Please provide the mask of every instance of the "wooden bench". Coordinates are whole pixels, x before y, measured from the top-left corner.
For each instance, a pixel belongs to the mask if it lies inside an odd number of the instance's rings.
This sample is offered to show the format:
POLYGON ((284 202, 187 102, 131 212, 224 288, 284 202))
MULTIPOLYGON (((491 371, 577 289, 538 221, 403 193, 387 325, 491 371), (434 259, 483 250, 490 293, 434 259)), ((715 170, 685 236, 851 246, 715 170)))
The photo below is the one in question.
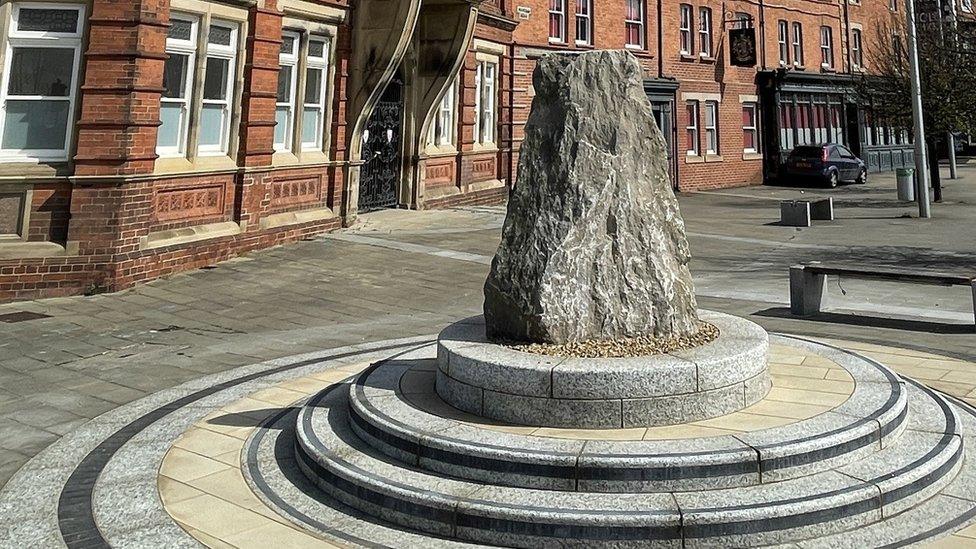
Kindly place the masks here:
POLYGON ((781 217, 780 224, 786 226, 809 227, 812 225, 812 220, 834 220, 833 200, 831 196, 823 198, 814 198, 790 200, 784 200, 780 202, 780 211, 781 217))
POLYGON ((824 264, 820 262, 790 266, 790 303, 791 313, 798 316, 811 316, 820 311, 825 284, 825 275, 837 275, 855 278, 949 286, 956 285, 969 286, 972 291, 974 310, 974 326, 976 326, 976 275, 970 274, 966 275, 906 268, 833 265, 824 264))

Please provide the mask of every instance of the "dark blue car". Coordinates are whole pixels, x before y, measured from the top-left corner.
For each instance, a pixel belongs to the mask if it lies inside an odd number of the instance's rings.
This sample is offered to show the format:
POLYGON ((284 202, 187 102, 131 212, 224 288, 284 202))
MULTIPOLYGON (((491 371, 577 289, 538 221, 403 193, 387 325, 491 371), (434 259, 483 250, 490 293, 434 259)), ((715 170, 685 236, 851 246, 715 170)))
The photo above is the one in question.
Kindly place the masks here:
POLYGON ((785 168, 786 176, 793 178, 806 178, 815 179, 831 187, 836 187, 841 181, 863 183, 867 183, 867 171, 866 164, 847 148, 843 145, 830 143, 815 145, 804 145, 796 147, 789 153, 785 168))

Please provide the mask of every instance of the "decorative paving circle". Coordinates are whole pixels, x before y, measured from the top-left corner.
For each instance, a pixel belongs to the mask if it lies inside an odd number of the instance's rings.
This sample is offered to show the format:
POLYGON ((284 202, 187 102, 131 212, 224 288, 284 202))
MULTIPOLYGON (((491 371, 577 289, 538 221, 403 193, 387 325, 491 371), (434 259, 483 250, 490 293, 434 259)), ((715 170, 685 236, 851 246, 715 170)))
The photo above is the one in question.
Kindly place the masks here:
MULTIPOLYGON (((64 544, 69 547, 140 546, 192 547, 200 543, 216 547, 317 546, 462 546, 457 542, 429 537, 376 523, 314 489, 295 464, 291 444, 296 406, 326 387, 354 378, 374 362, 428 347, 432 338, 414 338, 338 349, 261 363, 197 380, 108 412, 68 435, 31 460, 0 492, 0 512, 6 519, 0 531, 0 547, 53 546, 64 544)), ((976 515, 976 480, 962 473, 920 506, 908 509, 889 522, 798 544, 802 546, 882 546, 917 542, 949 535, 946 546, 961 547, 976 544, 976 526, 968 526, 976 515)), ((796 399, 794 410, 776 405, 744 412, 789 423, 811 419, 847 402, 850 392, 841 391, 838 368, 814 358, 793 355, 787 346, 772 346, 772 373, 780 382, 768 398, 796 399), (810 409, 802 409, 799 393, 808 394, 810 409), (789 414, 776 416, 780 408, 789 414)), ((976 374, 976 364, 893 348, 859 345, 864 353, 880 357, 898 371, 940 377, 932 383, 948 388, 953 380, 976 374)), ((762 419, 743 417, 738 424, 706 425, 688 438, 763 430, 762 419)), ((963 440, 974 440, 976 420, 962 399, 949 399, 963 414, 958 418, 963 440)), ((645 430, 639 438, 676 438, 665 433, 645 430)), ((924 387, 909 382, 907 391, 925 391, 924 387)), ((967 454, 961 471, 974 469, 967 454)), ((927 428, 915 423, 913 431, 927 428)))

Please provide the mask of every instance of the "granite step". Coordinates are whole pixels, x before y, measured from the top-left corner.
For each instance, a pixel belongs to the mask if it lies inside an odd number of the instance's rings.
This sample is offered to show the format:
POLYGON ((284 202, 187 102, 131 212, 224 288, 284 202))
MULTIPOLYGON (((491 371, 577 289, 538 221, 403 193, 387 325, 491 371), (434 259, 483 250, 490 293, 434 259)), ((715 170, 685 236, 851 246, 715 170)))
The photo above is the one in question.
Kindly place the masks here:
POLYGON ((642 493, 569 492, 491 485, 432 473, 393 459, 357 437, 349 421, 349 392, 343 386, 318 394, 299 412, 296 429, 296 460, 305 474, 331 497, 372 517, 418 531, 464 541, 522 547, 575 546, 649 546, 672 547, 748 545, 795 542, 863 527, 917 506, 949 483, 962 462, 963 448, 956 408, 935 392, 912 385, 912 398, 928 400, 918 408, 931 412, 890 445, 834 469, 769 484, 698 491, 642 493))
POLYGON ((891 445, 905 425, 908 407, 907 391, 899 377, 880 363, 818 343, 791 342, 830 357, 843 366, 857 382, 851 398, 828 412, 792 424, 736 435, 666 440, 573 440, 505 432, 460 420, 433 390, 433 368, 427 360, 401 360, 376 364, 361 375, 350 388, 351 425, 359 437, 383 453, 406 464, 453 477, 499 485, 529 488, 589 492, 646 492, 698 490, 757 485, 805 476, 853 462, 891 445))

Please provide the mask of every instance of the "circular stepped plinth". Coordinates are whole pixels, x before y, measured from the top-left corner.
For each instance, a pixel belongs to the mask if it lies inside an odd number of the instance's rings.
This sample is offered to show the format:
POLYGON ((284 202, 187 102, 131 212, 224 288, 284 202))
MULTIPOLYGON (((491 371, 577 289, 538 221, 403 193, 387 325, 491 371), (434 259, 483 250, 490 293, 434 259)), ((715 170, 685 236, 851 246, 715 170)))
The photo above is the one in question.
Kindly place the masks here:
POLYGON ((848 530, 874 523, 906 510, 927 499, 951 481, 963 457, 958 415, 946 400, 926 388, 907 386, 914 409, 926 416, 910 420, 907 430, 888 446, 839 467, 780 482, 745 487, 677 492, 611 494, 528 489, 484 484, 437 475, 394 461, 359 438, 351 427, 347 411, 349 393, 341 387, 317 395, 298 413, 296 454, 298 465, 312 481, 335 499, 373 517, 427 533, 474 542, 524 547, 560 545, 655 546, 759 545, 800 540, 848 530))
POLYGON ((701 319, 716 326, 720 333, 716 339, 700 346, 658 355, 627 358, 569 358, 528 353, 487 341, 483 317, 473 317, 448 326, 438 337, 436 390, 443 399, 456 408, 492 419, 525 425, 580 428, 623 428, 642 426, 679 424, 724 415, 746 407, 762 399, 770 389, 767 362, 768 336, 761 327, 745 319, 711 311, 700 311, 701 319))
POLYGON ((848 400, 820 415, 782 426, 734 435, 672 440, 574 440, 498 431, 457 418, 467 414, 448 414, 431 387, 433 366, 429 360, 399 361, 376 364, 360 376, 350 387, 350 423, 358 436, 383 453, 412 466, 453 477, 506 486, 588 492, 634 492, 699 490, 767 483, 808 475, 842 465, 885 447, 902 431, 907 415, 907 392, 899 378, 881 365, 849 353, 839 353, 829 347, 774 335, 771 342, 792 344, 815 356, 830 356, 857 382, 848 400))

